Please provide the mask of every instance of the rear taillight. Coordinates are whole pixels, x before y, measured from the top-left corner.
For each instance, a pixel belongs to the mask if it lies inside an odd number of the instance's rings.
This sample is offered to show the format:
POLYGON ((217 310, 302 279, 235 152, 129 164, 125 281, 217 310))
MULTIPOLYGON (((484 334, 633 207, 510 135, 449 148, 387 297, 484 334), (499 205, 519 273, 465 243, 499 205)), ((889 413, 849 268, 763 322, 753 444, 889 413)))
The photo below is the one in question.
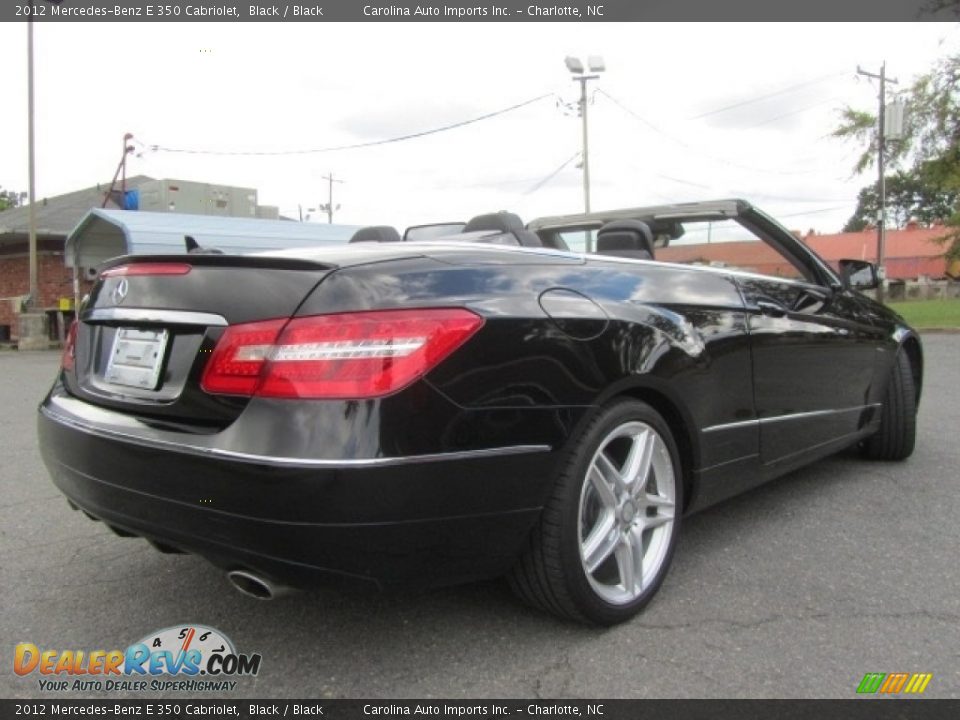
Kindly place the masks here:
POLYGON ((70 325, 66 335, 61 360, 61 369, 65 371, 73 371, 75 363, 75 352, 77 332, 77 321, 73 320, 70 325))
POLYGON ((205 392, 217 394, 253 395, 259 383, 266 360, 277 338, 287 321, 281 319, 261 322, 234 325, 227 328, 223 335, 219 340, 205 369, 200 383, 205 392))
POLYGON ((121 276, 146 276, 169 275, 184 275, 189 273, 192 266, 186 263, 135 263, 137 264, 122 265, 110 268, 99 273, 101 278, 107 278, 121 276))
POLYGON ((477 331, 483 325, 483 319, 470 311, 459 308, 431 308, 418 310, 391 310, 304 317, 291 320, 274 320, 230 326, 219 340, 205 369, 201 382, 204 391, 216 394, 254 395, 265 397, 353 399, 380 397, 400 390, 431 370, 477 331))

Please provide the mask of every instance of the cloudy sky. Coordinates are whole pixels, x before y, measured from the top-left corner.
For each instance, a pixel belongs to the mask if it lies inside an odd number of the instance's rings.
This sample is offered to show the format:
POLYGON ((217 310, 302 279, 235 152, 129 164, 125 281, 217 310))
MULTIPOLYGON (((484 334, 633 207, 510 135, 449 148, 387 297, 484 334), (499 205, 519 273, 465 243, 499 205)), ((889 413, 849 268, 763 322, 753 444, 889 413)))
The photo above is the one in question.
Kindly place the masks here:
MULTIPOLYGON (((341 24, 42 23, 36 28, 38 196, 50 196, 111 179, 119 159, 124 131, 135 134, 138 152, 127 173, 256 187, 262 204, 278 205, 287 216, 325 201, 327 173, 346 180, 335 187, 336 221, 353 224, 407 224, 458 219, 505 208, 525 218, 581 211, 580 120, 563 105, 576 100, 578 89, 563 65, 565 55, 603 54, 606 64, 590 106, 592 201, 594 209, 733 196, 749 198, 793 228, 836 232, 852 212, 858 190, 872 178, 850 176, 857 149, 828 137, 843 104, 875 108, 877 84, 855 75, 857 65, 876 71, 885 58, 890 74, 906 84, 940 56, 960 46, 958 24, 576 24, 572 23, 454 24, 385 23, 341 24), (542 96, 548 96, 524 107, 475 124, 413 140, 370 148, 316 153, 299 151, 379 140, 460 122, 542 96), (163 148, 195 150, 206 154, 171 153, 163 148)), ((26 25, 0 23, 0 50, 4 71, 4 112, 0 113, 0 187, 26 190, 26 25)))

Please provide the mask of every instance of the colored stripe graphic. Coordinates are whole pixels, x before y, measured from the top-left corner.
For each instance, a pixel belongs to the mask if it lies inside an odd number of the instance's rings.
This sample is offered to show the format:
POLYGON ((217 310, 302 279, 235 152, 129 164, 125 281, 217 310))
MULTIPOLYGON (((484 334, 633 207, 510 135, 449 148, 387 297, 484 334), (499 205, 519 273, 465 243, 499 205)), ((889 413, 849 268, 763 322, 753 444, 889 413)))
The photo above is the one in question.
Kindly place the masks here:
POLYGON ((883 682, 886 675, 885 673, 866 673, 856 691, 858 693, 872 694, 877 692, 883 682))
POLYGON ((904 673, 866 673, 855 691, 861 694, 897 694, 901 692, 913 694, 923 694, 933 677, 933 673, 904 673))
POLYGON ((890 673, 881 687, 879 691, 881 693, 892 694, 900 692, 910 675, 906 673, 890 673))
POLYGON ((914 673, 903 692, 919 694, 923 693, 933 676, 933 673, 914 673))

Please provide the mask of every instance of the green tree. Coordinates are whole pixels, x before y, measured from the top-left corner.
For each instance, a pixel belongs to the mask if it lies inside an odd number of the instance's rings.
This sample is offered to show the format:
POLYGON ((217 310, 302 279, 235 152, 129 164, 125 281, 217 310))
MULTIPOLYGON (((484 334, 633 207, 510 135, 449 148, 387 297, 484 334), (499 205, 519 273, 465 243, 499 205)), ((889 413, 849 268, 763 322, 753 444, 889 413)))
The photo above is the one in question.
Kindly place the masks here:
POLYGON ((8 208, 21 206, 22 194, 16 192, 4 190, 0 185, 0 211, 6 210, 8 208))
MULTIPOLYGON (((947 200, 947 211, 942 214, 946 227, 942 240, 948 258, 960 259, 960 148, 960 52, 938 59, 931 71, 917 78, 901 95, 905 106, 904 131, 902 139, 886 141, 886 155, 890 166, 910 179, 903 182, 925 188, 918 198, 947 200)), ((876 115, 847 106, 843 111, 841 123, 832 134, 836 137, 857 142, 864 148, 854 167, 855 173, 862 173, 873 166, 876 159, 879 140, 876 115)), ((887 179, 888 185, 897 183, 897 173, 887 179)))
MULTIPOLYGON (((912 219, 928 226, 936 222, 942 222, 951 216, 960 199, 960 191, 944 189, 930 179, 908 171, 900 170, 886 177, 886 215, 888 223, 901 229, 912 219)), ((877 221, 880 206, 878 182, 859 190, 857 209, 843 228, 844 232, 858 232, 877 221)))

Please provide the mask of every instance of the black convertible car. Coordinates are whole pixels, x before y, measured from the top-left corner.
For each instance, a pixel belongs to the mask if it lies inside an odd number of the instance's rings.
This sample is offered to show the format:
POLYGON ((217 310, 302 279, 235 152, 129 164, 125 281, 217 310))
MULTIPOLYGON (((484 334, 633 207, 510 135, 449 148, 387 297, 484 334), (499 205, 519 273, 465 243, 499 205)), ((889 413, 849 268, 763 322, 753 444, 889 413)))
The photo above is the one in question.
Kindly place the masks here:
POLYGON ((563 616, 605 625, 628 619, 650 600, 667 573, 683 516, 856 443, 868 458, 900 460, 912 454, 923 364, 920 340, 899 316, 856 291, 878 283, 872 264, 843 260, 837 273, 783 227, 745 201, 727 200, 538 219, 526 226, 508 212, 481 216, 466 223, 410 228, 403 239, 390 227, 365 228, 345 245, 240 256, 201 250, 179 255, 122 257, 106 263, 69 336, 60 373, 39 414, 40 448, 53 480, 73 505, 122 536, 142 536, 163 551, 199 553, 223 569, 240 590, 267 599, 287 586, 306 587, 351 578, 380 586, 451 583, 506 574, 521 598, 563 616), (739 262, 717 260, 739 248, 739 262))

